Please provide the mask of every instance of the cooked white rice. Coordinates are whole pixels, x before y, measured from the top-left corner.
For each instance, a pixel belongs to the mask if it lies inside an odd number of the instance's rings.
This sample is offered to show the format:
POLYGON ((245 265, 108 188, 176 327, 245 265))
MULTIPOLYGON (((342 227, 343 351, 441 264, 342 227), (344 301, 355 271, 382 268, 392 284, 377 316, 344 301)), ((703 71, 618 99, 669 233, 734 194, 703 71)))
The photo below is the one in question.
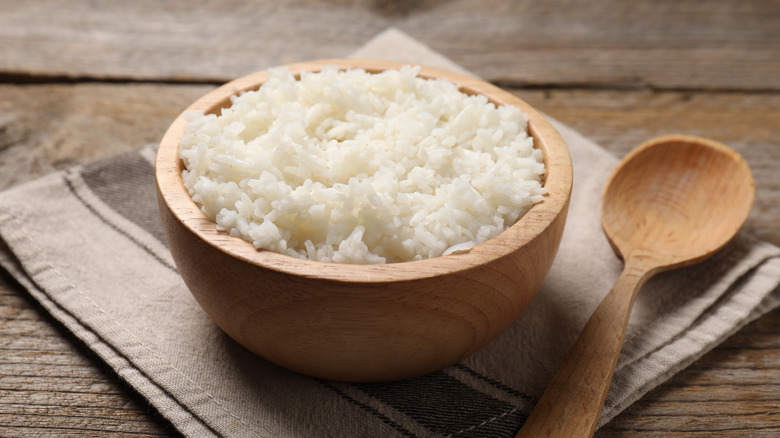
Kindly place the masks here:
POLYGON ((319 73, 301 73, 299 81, 285 68, 273 69, 261 88, 233 98, 233 104, 218 115, 191 114, 179 150, 184 163, 183 182, 194 200, 219 228, 253 243, 255 247, 302 258, 339 263, 379 263, 417 260, 468 249, 499 234, 544 197, 541 176, 545 173, 541 151, 533 147, 532 138, 527 135, 527 116, 514 106, 497 107, 482 96, 467 96, 447 80, 428 80, 416 77, 420 69, 409 67, 374 75, 361 70, 340 71, 330 66, 319 73))

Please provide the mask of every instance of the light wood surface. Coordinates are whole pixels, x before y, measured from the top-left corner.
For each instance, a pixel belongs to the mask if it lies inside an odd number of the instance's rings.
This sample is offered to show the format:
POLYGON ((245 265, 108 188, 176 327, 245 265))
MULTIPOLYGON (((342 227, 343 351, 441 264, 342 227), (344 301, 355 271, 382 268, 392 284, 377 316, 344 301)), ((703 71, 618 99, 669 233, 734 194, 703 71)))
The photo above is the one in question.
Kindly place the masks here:
MULTIPOLYGON (((163 224, 177 269, 199 303, 224 331, 245 347, 273 362, 306 375, 344 381, 385 381, 418 376, 453 364, 485 345, 510 326, 536 294, 552 264, 563 233, 572 186, 572 164, 568 149, 554 127, 539 113, 516 96, 490 84, 471 77, 423 66, 417 76, 428 79, 446 78, 468 95, 481 94, 497 105, 515 105, 528 116, 528 133, 545 156, 545 199, 531 208, 519 221, 497 236, 468 250, 444 256, 410 262, 367 265, 325 263, 295 258, 269 251, 259 251, 250 243, 218 230, 192 200, 180 177, 184 166, 177 153, 186 122, 184 115, 175 119, 161 141, 156 158, 156 178, 163 224)), ((230 96, 260 87, 269 77, 265 70, 236 79, 202 96, 182 113, 198 111, 211 115, 230 105, 230 96)), ((289 65, 290 72, 297 76, 302 71, 317 72, 329 64, 344 69, 361 68, 370 73, 401 69, 403 63, 347 59, 334 59, 289 65)))
MULTIPOLYGON (((745 228, 753 235, 780 246, 780 123, 780 76, 772 65, 780 60, 780 4, 776 1, 599 1, 575 3, 564 0, 534 1, 459 1, 257 2, 239 7, 220 0, 179 11, 176 6, 147 2, 60 2, 3 0, 0 5, 0 183, 2 189, 65 168, 158 142, 168 125, 186 105, 224 81, 274 64, 348 54, 387 25, 394 25, 585 135, 619 157, 653 136, 677 132, 708 137, 728 144, 747 159, 756 181, 756 202, 745 228), (224 32, 234 20, 253 21, 252 28, 240 33, 224 32), (198 64, 217 74, 191 76, 198 64), (576 56, 584 47, 591 56, 586 62, 576 56), (175 49, 154 50, 162 44, 174 44, 175 49)), ((177 436, 171 426, 7 277, 0 274, 0 436, 177 436)), ((776 437, 780 430, 780 312, 775 310, 742 330, 634 404, 597 433, 598 437, 776 437)))
POLYGON ((748 166, 741 156, 723 144, 697 137, 674 135, 650 140, 631 152, 620 162, 608 179, 602 198, 601 210, 603 229, 616 254, 624 261, 625 266, 616 283, 594 312, 519 433, 517 437, 591 437, 595 431, 619 357, 634 301, 642 286, 656 273, 699 263, 724 246, 742 227, 752 207, 754 196, 754 182, 748 166))

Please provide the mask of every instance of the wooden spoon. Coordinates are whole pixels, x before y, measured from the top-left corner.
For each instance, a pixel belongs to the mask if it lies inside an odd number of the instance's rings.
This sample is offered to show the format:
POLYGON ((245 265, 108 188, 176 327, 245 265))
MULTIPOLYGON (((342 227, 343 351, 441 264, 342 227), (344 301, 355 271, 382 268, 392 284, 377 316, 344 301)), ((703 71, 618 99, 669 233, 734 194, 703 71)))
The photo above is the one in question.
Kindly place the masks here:
POLYGON ((624 269, 614 286, 594 312, 565 360, 519 433, 517 437, 589 437, 594 434, 618 359, 630 314, 637 292, 650 277, 659 272, 695 264, 707 258, 727 243, 744 224, 754 200, 754 183, 748 166, 739 154, 720 143, 696 137, 675 135, 654 139, 633 150, 615 169, 608 180, 602 196, 602 227, 614 251, 624 262, 624 269))

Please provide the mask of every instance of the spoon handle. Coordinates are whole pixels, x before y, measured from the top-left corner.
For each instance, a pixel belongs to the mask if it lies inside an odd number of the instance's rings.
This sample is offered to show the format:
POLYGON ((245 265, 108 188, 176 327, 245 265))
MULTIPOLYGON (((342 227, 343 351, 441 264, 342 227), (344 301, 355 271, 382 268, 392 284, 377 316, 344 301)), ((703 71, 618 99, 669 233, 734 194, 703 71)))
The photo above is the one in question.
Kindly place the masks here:
POLYGON ((590 437, 594 434, 619 356, 632 307, 638 290, 656 271, 650 255, 629 257, 622 273, 611 290, 602 301, 590 318, 566 358, 517 436, 518 438, 529 437, 590 437))

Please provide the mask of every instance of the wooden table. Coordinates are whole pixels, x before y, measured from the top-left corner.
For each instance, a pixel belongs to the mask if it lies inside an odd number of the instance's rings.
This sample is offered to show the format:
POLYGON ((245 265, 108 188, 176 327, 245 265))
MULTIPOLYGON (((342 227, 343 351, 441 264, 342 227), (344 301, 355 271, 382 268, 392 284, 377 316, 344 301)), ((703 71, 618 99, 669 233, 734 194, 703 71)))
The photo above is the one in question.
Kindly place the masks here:
MULTIPOLYGON (((747 158, 757 183, 757 199, 746 228, 754 235, 780 246, 780 23, 780 1, 673 1, 661 0, 539 1, 341 0, 165 2, 73 1, 64 6, 55 0, 0 0, 0 190, 58 170, 157 142, 171 120, 191 101, 220 83, 246 73, 287 62, 346 55, 383 29, 394 25, 476 73, 508 89, 545 112, 571 126, 619 156, 659 133, 684 133, 709 137, 729 144, 747 158)), ((113 372, 45 312, 20 286, 4 273, 0 275, 0 436, 175 436, 177 432, 113 372)), ((596 435, 603 437, 780 436, 780 311, 774 311, 738 332, 732 338, 641 399, 596 435)))

